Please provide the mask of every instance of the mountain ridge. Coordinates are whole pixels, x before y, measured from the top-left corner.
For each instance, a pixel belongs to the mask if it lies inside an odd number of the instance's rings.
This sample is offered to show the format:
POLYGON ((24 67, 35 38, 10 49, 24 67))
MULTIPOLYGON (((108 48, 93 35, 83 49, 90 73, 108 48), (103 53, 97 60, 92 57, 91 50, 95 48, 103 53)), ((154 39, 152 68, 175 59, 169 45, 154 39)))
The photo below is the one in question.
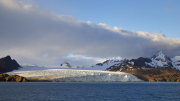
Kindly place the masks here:
MULTIPOLYGON (((167 56, 161 51, 158 51, 160 52, 156 52, 158 53, 154 55, 150 58, 144 57, 140 57, 136 59, 132 59, 130 60, 126 59, 122 60, 107 60, 102 63, 98 63, 94 66, 91 67, 93 67, 102 66, 106 64, 111 63, 112 65, 108 67, 108 68, 112 66, 118 66, 123 63, 127 63, 129 65, 133 65, 137 67, 151 68, 164 67, 169 67, 174 68, 178 70, 180 70, 180 56, 175 56, 171 58, 167 56)), ((106 67, 105 70, 108 70, 106 67)))
POLYGON ((123 72, 132 74, 145 81, 153 81, 174 82, 180 82, 180 56, 176 56, 172 58, 169 57, 165 55, 164 54, 162 51, 159 51, 157 54, 150 58, 148 58, 140 57, 136 59, 132 59, 128 61, 113 65, 106 69, 106 71, 123 72))

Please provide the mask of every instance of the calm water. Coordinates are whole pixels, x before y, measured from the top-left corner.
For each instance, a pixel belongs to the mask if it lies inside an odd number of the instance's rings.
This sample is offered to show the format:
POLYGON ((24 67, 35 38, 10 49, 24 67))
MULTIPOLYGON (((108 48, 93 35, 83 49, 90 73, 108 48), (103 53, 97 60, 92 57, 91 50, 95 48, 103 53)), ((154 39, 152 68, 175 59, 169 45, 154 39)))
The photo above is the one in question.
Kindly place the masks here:
POLYGON ((0 100, 3 101, 121 101, 173 101, 180 101, 180 83, 146 83, 148 82, 140 83, 51 83, 41 83, 43 82, 37 83, 38 82, 32 83, 11 83, 1 82, 0 85, 0 100))

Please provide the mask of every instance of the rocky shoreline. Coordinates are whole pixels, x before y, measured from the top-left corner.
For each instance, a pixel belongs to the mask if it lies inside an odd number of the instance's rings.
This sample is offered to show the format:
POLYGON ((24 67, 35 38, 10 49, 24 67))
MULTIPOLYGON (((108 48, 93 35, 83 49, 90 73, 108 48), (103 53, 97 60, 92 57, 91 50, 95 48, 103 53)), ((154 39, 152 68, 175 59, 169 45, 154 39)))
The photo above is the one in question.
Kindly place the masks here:
POLYGON ((0 73, 0 82, 29 82, 26 78, 21 76, 15 75, 11 75, 11 76, 7 74, 3 73, 0 73))

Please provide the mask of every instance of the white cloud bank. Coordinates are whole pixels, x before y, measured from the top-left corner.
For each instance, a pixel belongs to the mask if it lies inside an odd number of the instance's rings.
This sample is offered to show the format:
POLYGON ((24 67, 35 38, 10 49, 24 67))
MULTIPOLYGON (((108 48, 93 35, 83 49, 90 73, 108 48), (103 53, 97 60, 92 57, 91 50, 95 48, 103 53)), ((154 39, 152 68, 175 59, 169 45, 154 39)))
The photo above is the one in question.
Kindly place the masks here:
POLYGON ((46 65, 59 64, 65 60, 74 63, 85 65, 89 65, 101 59, 114 57, 129 58, 136 58, 140 56, 150 57, 158 51, 161 50, 169 56, 180 55, 180 39, 169 38, 164 36, 162 33, 152 33, 141 31, 136 32, 116 27, 111 27, 103 23, 97 24, 87 21, 80 21, 71 16, 67 15, 58 15, 54 14, 47 10, 38 7, 32 4, 25 4, 21 2, 14 0, 0 0, 0 57, 3 57, 7 55, 11 55, 13 59, 14 58, 20 63, 36 63, 42 65, 46 65), (67 57, 70 53, 77 55, 80 55, 84 57, 92 57, 95 59, 91 59, 67 57))

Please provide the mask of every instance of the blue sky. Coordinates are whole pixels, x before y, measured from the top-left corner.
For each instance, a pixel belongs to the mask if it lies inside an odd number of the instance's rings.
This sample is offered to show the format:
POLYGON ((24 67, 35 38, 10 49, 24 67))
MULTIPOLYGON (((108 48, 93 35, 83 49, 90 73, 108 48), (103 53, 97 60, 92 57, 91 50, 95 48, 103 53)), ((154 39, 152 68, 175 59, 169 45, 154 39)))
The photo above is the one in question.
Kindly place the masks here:
POLYGON ((49 10, 54 13, 57 14, 70 15, 74 17, 78 20, 85 21, 90 21, 97 24, 102 23, 104 23, 112 27, 116 26, 125 29, 135 31, 147 31, 153 33, 163 33, 166 37, 175 38, 180 38, 180 28, 179 30, 180 22, 180 5, 179 7, 180 1, 178 0, 24 0, 24 2, 32 2, 42 8, 49 10))
POLYGON ((178 0, 110 0, 39 0, 0 0, 0 45, 1 57, 8 55, 17 60, 19 64, 35 64, 43 66, 48 65, 58 65, 67 60, 71 65, 88 66, 113 58, 120 59, 131 59, 141 57, 151 57, 159 51, 163 51, 169 57, 180 56, 180 28, 179 30, 180 22, 180 1, 178 0))

